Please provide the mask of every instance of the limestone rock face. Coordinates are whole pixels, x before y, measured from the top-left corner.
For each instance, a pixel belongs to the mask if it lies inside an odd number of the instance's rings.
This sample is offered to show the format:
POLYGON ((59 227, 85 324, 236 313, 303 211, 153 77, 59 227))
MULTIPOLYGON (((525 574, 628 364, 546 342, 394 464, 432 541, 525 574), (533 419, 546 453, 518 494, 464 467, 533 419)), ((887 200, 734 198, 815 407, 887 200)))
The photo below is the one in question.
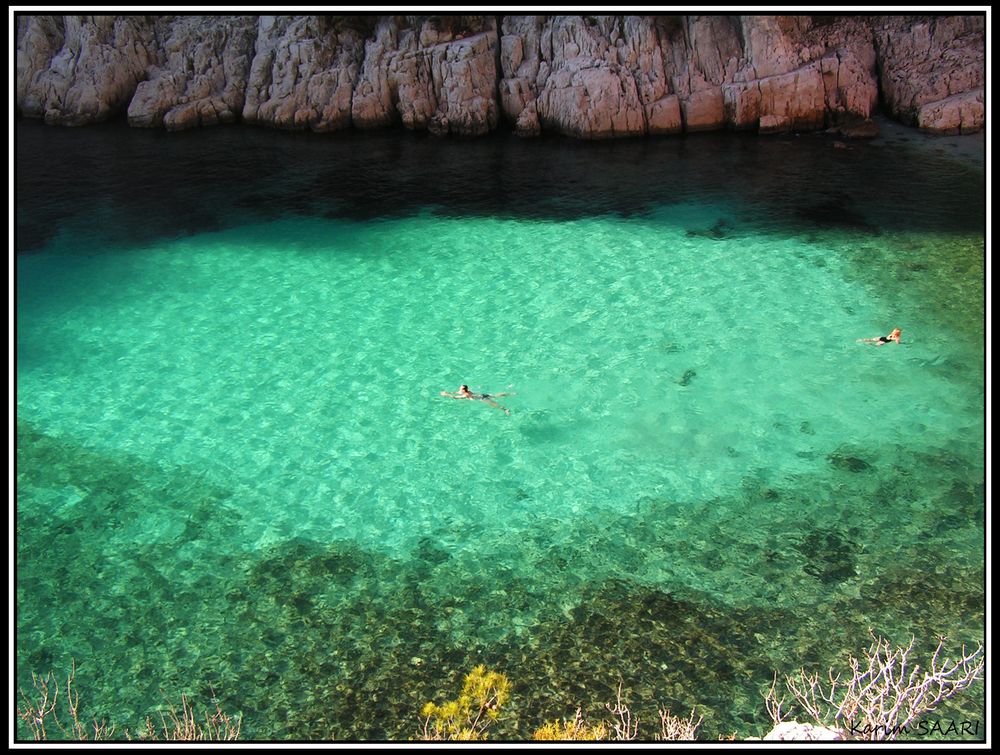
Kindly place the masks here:
POLYGON ((984 89, 978 89, 959 94, 921 106, 917 112, 917 127, 927 131, 943 134, 975 133, 982 130, 985 118, 984 101, 984 89))
POLYGON ((534 118, 521 114, 535 102, 541 129, 590 138, 726 128, 759 129, 761 118, 787 129, 817 129, 848 116, 869 118, 878 100, 874 51, 869 27, 851 18, 817 27, 809 16, 778 17, 774 16, 505 16, 502 26, 500 99, 502 112, 519 132, 534 118))
POLYGON ((745 46, 744 53, 746 60, 745 71, 753 78, 764 78, 786 73, 799 68, 808 61, 808 53, 798 42, 812 26, 811 16, 744 16, 740 19, 745 46))
POLYGON ((881 98, 896 119, 943 134, 981 130, 984 120, 985 21, 983 16, 767 15, 442 15, 342 16, 325 14, 256 16, 17 16, 16 103, 19 114, 73 126, 105 119, 126 110, 131 125, 179 129, 238 120, 272 127, 321 131, 401 125, 438 134, 482 135, 496 128, 502 117, 522 137, 555 132, 588 139, 726 128, 767 132, 832 128, 869 120, 881 98))
POLYGON ((22 16, 18 18, 17 85, 18 107, 22 114, 42 118, 49 124, 78 125, 102 121, 121 111, 133 95, 151 62, 154 43, 151 26, 143 16, 22 16))
POLYGON ((634 80, 629 76, 623 75, 620 66, 585 59, 569 61, 549 76, 536 104, 541 128, 580 137, 601 138, 645 133, 645 121, 634 80))
POLYGON ((502 77, 499 87, 502 111, 520 133, 536 133, 539 128, 586 138, 602 138, 649 133, 671 133, 681 130, 678 99, 665 97, 669 92, 653 18, 636 16, 561 16, 548 18, 536 16, 505 16, 503 21, 500 54, 502 77))
POLYGON ((372 128, 400 122, 409 129, 426 129, 438 134, 450 133, 472 135, 484 134, 496 127, 498 119, 496 96, 498 38, 493 17, 474 17, 410 18, 384 17, 377 24, 373 38, 368 40, 352 106, 353 124, 361 128, 372 128))
POLYGON ((985 79, 985 19, 981 16, 904 16, 888 17, 880 22, 874 33, 881 65, 880 83, 883 97, 891 116, 909 125, 918 125, 924 129, 949 133, 968 133, 982 129, 985 117, 981 95, 985 79))
POLYGON ((352 99, 364 52, 365 31, 362 27, 319 16, 261 16, 255 28, 256 40, 250 65, 242 114, 246 122, 283 128, 327 131, 351 126, 352 99))
POLYGON ((216 17, 182 16, 157 20, 156 35, 161 42, 159 59, 149 65, 147 79, 138 84, 127 110, 129 124, 138 127, 164 127, 174 130, 234 121, 242 111, 256 30, 256 18, 248 16, 221 19, 216 17))
POLYGON ((708 89, 703 89, 693 93, 682 101, 682 109, 685 129, 690 132, 720 129, 725 123, 724 95, 721 87, 713 87, 708 89))

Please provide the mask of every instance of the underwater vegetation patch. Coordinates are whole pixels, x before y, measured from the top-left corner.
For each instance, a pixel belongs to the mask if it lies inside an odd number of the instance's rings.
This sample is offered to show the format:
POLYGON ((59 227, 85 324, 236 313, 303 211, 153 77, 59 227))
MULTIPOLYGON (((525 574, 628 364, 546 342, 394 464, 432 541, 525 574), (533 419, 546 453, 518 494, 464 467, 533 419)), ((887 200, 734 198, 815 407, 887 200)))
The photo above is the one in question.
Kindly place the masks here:
POLYGON ((856 546, 848 540, 844 534, 836 530, 828 529, 815 529, 807 533, 802 540, 793 546, 799 551, 805 559, 804 571, 818 579, 825 584, 836 584, 857 576, 853 555, 856 546))
POLYGON ((871 464, 855 455, 848 453, 837 451, 828 455, 827 459, 834 468, 854 473, 860 473, 868 471, 872 469, 871 464))
MULTIPOLYGON (((973 642, 984 616, 983 569, 974 544, 982 535, 985 489, 980 470, 953 453, 893 449, 894 465, 869 464, 863 473, 821 462, 815 474, 777 479, 750 474, 731 495, 691 503, 649 492, 626 514, 609 509, 559 530, 487 531, 474 544, 457 539, 461 531, 430 531, 406 553, 383 554, 346 540, 322 542, 301 537, 235 552, 228 540, 241 524, 230 492, 191 474, 85 448, 21 422, 19 427, 18 606, 18 678, 78 663, 78 677, 94 695, 88 711, 130 725, 163 702, 164 690, 218 698, 225 709, 243 715, 243 735, 249 739, 404 740, 415 735, 422 703, 447 698, 466 670, 482 663, 509 676, 514 690, 492 738, 517 735, 582 709, 597 720, 620 684, 635 713, 654 721, 658 706, 704 715, 702 737, 761 735, 770 724, 762 696, 774 673, 804 666, 824 670, 863 642, 870 627, 895 638, 948 636, 973 642), (142 525, 153 516, 163 537, 150 538, 142 525)), ((831 452, 864 460, 881 458, 883 449, 843 447, 831 452)))
POLYGON ((678 385, 685 387, 689 386, 691 382, 697 375, 697 371, 693 369, 687 369, 680 378, 676 381, 678 385))

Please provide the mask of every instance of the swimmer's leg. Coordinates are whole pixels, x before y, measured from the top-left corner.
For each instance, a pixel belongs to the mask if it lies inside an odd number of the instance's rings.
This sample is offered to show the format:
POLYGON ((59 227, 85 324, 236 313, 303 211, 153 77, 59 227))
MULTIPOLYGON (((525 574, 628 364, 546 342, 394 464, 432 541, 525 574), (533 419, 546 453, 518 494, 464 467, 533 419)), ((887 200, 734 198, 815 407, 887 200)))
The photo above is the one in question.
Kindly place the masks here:
POLYGON ((502 410, 505 414, 510 415, 510 411, 506 408, 493 401, 489 399, 482 399, 491 406, 502 410))

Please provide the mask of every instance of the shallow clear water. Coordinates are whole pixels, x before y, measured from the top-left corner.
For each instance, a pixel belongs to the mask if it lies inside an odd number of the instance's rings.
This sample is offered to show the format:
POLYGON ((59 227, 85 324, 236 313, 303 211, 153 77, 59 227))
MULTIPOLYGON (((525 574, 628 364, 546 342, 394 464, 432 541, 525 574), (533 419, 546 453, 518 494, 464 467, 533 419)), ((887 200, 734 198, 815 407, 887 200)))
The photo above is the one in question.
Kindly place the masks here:
POLYGON ((182 692, 244 714, 244 734, 253 738, 404 738, 415 734, 420 703, 450 694, 463 673, 480 661, 504 670, 516 685, 504 736, 589 706, 597 715, 621 679, 641 715, 661 705, 704 713, 703 734, 760 735, 769 723, 761 695, 775 671, 831 663, 867 643, 869 626, 896 639, 982 639, 984 504, 984 219, 982 170, 903 144, 855 144, 845 151, 820 136, 768 140, 729 134, 609 145, 515 140, 440 141, 407 134, 308 136, 236 128, 170 136, 109 126, 69 132, 19 123, 17 204, 18 680, 76 663, 94 713, 128 726, 182 692), (493 394, 512 412, 438 395, 462 383, 493 394), (904 344, 876 348, 855 341, 902 327, 904 344))

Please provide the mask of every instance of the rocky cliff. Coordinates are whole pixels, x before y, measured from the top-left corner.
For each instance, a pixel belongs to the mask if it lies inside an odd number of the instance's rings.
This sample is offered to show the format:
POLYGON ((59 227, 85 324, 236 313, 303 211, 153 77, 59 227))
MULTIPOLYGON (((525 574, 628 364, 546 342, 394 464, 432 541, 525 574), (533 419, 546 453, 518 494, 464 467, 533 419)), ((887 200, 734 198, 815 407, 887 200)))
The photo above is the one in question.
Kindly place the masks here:
POLYGON ((54 124, 82 125, 126 113, 131 126, 179 129, 237 121, 290 129, 374 128, 398 124, 439 134, 483 135, 505 121, 520 135, 556 132, 588 139, 728 128, 767 132, 844 127, 867 119, 879 105, 893 118, 935 133, 970 133, 984 125, 985 16, 960 16, 568 15, 438 16, 61 16, 17 15, 16 100, 18 113, 54 124))

